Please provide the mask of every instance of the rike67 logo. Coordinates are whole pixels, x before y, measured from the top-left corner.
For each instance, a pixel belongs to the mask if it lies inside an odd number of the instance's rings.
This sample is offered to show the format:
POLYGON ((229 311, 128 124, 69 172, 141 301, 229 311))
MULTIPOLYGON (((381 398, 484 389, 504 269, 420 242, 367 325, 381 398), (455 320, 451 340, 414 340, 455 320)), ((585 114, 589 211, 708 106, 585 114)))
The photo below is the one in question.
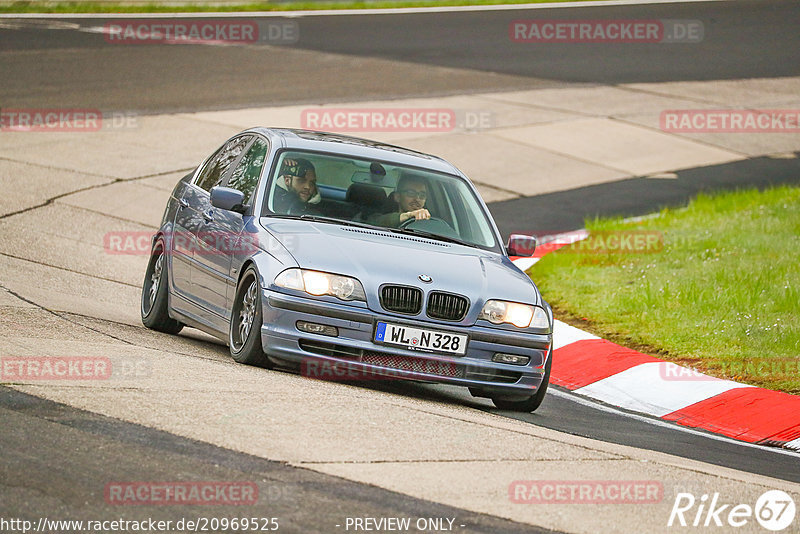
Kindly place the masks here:
POLYGON ((731 528, 739 528, 745 526, 754 518, 763 528, 774 532, 783 531, 793 523, 796 512, 796 506, 792 497, 782 490, 768 490, 757 499, 754 508, 747 504, 738 504, 722 503, 719 493, 715 493, 711 496, 704 494, 698 499, 691 493, 682 492, 677 494, 667 523, 667 527, 725 527, 726 532, 731 528))

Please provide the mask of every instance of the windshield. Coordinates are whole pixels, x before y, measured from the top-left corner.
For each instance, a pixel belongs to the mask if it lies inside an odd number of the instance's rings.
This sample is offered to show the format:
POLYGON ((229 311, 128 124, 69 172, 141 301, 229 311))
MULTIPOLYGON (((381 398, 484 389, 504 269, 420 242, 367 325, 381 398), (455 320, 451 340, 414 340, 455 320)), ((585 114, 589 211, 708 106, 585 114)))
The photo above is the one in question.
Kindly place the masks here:
POLYGON ((266 213, 364 224, 454 241, 483 248, 496 249, 497 245, 489 220, 474 192, 461 177, 383 162, 304 151, 283 151, 279 155, 269 184, 266 213))

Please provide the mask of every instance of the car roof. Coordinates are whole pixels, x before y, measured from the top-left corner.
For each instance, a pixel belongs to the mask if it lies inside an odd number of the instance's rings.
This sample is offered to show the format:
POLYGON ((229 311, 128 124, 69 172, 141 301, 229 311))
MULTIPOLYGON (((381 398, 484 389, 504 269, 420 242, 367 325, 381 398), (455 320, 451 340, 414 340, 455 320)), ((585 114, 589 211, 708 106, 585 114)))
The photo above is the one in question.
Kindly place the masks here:
POLYGON ((448 162, 438 157, 409 149, 381 142, 332 133, 298 129, 257 127, 247 130, 259 133, 267 137, 286 148, 326 152, 361 158, 379 160, 419 167, 441 172, 463 176, 459 170, 448 162))

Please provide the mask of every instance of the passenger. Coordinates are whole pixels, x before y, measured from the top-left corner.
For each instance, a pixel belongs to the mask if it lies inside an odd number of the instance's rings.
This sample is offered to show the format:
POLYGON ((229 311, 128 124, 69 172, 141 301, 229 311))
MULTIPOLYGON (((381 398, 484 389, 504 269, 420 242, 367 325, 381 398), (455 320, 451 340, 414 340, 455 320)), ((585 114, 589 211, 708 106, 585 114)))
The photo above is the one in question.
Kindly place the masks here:
POLYGON ((321 202, 321 195, 316 185, 317 178, 314 166, 310 161, 300 158, 295 159, 285 159, 282 164, 277 183, 273 205, 275 212, 279 213, 294 214, 317 213, 316 205, 321 202))
POLYGON ((428 189, 426 180, 422 176, 404 173, 399 180, 395 191, 390 194, 390 212, 374 215, 368 219, 369 223, 389 227, 398 227, 403 223, 412 218, 418 220, 430 219, 430 213, 425 207, 428 189))

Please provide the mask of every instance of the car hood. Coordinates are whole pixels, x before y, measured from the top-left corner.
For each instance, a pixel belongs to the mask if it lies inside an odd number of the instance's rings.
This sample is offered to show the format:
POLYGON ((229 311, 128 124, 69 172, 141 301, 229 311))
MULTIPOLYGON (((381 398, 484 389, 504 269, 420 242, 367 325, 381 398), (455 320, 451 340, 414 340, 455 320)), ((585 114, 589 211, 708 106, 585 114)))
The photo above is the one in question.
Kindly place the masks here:
POLYGON ((262 223, 267 230, 281 240, 300 267, 356 277, 360 280, 367 294, 370 308, 378 309, 378 287, 387 283, 419 287, 425 292, 435 290, 451 292, 467 296, 473 305, 481 306, 487 299, 500 299, 537 304, 541 302, 539 292, 528 276, 515 267, 507 257, 496 253, 462 245, 400 233, 320 222, 264 219, 262 223), (424 274, 433 280, 425 284, 419 279, 424 274))

